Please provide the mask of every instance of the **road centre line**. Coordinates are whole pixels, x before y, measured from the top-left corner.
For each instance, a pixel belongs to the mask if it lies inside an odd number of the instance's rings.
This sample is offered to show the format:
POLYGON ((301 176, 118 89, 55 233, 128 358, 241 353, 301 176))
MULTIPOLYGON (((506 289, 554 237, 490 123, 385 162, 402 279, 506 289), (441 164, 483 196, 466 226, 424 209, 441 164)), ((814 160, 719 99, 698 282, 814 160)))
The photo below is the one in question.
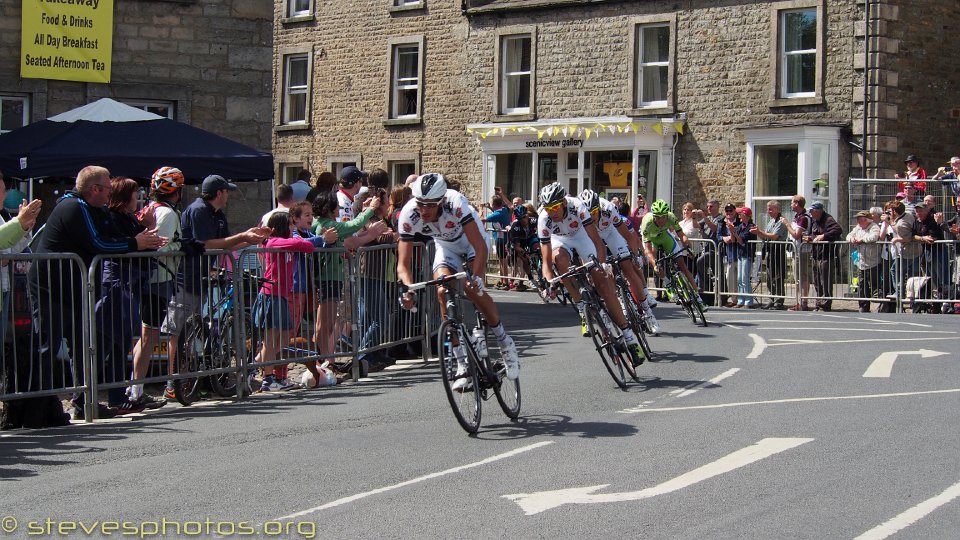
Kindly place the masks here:
POLYGON ((625 414, 656 412, 668 412, 694 410, 728 408, 757 405, 792 403, 823 401, 829 401, 884 398, 889 397, 903 397, 921 395, 960 393, 960 387, 955 389, 878 394, 843 396, 832 396, 801 398, 790 398, 775 400, 725 403, 710 405, 652 408, 644 408, 640 407, 618 411, 625 414))
POLYGON ((432 473, 395 484, 341 498, 328 503, 271 520, 272 521, 283 521, 298 518, 316 512, 350 503, 370 496, 383 493, 418 483, 448 475, 495 462, 548 445, 553 444, 554 441, 545 441, 522 447, 475 462, 432 473))
MULTIPOLYGON (((782 327, 758 327, 757 330, 786 330, 809 331, 813 330, 822 331, 862 332, 890 332, 890 329, 880 328, 851 328, 825 327, 809 327, 786 326, 782 327)), ((918 333, 923 334, 959 334, 955 331, 939 330, 917 330, 903 329, 897 331, 904 333, 914 334, 918 333)))
POLYGON ((882 540, 902 530, 918 521, 941 506, 950 502, 960 496, 960 481, 937 495, 922 502, 859 536, 854 540, 882 540))
POLYGON ((779 343, 767 343, 768 347, 791 345, 824 344, 847 343, 864 343, 887 342, 922 341, 926 342, 931 341, 953 341, 960 340, 960 337, 922 337, 920 338, 883 338, 827 341, 829 340, 812 340, 781 338, 771 338, 771 341, 781 342, 779 343))

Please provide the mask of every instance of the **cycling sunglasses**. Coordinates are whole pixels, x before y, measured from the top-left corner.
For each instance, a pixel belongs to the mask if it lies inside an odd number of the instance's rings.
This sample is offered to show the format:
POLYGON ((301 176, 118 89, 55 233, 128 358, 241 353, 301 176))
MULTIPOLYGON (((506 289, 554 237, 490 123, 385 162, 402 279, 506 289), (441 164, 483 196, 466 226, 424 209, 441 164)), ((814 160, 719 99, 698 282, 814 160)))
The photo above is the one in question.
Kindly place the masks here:
POLYGON ((440 206, 441 202, 440 200, 434 201, 425 201, 417 200, 415 203, 417 207, 422 209, 427 208, 435 208, 440 206))
POLYGON ((565 201, 562 200, 550 205, 544 205, 544 209, 548 211, 549 212, 555 211, 561 208, 565 201))

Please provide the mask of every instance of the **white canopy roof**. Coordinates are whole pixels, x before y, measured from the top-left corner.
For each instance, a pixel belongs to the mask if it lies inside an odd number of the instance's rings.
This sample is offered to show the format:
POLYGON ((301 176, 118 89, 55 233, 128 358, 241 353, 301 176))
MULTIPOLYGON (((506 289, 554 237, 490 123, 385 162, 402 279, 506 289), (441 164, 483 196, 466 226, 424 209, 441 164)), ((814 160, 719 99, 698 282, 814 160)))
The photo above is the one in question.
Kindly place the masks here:
POLYGON ((164 117, 118 102, 109 98, 103 98, 97 101, 49 118, 48 120, 56 122, 75 122, 79 120, 94 122, 125 122, 158 120, 164 117))

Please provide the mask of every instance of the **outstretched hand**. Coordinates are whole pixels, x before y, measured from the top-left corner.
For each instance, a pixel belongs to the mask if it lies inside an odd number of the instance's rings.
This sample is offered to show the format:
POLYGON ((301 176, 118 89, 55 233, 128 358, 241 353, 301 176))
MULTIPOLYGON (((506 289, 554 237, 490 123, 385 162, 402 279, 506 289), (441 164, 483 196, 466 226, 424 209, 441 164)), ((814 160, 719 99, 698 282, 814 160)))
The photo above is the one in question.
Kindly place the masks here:
POLYGON ((29 231, 34 227, 42 206, 42 203, 40 199, 36 199, 28 203, 26 202, 21 203, 18 215, 18 220, 24 231, 29 231))

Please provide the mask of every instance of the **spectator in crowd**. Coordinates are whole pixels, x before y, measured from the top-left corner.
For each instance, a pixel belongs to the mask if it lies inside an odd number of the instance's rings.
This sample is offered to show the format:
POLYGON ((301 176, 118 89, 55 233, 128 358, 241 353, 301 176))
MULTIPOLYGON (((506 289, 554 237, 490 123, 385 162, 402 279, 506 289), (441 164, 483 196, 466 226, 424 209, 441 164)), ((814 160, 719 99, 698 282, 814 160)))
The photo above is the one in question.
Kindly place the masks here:
POLYGON ((687 238, 691 241, 690 246, 691 248, 689 253, 685 255, 687 267, 691 270, 694 275, 698 288, 702 289, 704 285, 702 276, 697 271, 696 260, 702 252, 703 246, 702 242, 692 240, 701 240, 700 222, 694 212, 700 212, 700 217, 703 213, 696 209, 693 203, 687 202, 682 206, 681 213, 682 218, 679 222, 679 226, 687 238))
POLYGON ((950 158, 950 162, 948 166, 939 168, 937 173, 933 178, 941 181, 942 185, 946 188, 948 192, 953 199, 953 203, 955 207, 960 208, 960 157, 955 156, 950 158))
POLYGON ((642 193, 638 192, 635 205, 629 215, 629 220, 634 230, 639 232, 642 219, 645 214, 649 212, 649 208, 642 193))
MULTIPOLYGON (((530 258, 531 254, 539 254, 540 246, 539 237, 536 228, 536 224, 532 222, 525 206, 521 205, 515 205, 513 212, 515 219, 509 231, 509 242, 512 247, 515 254, 515 258, 520 261, 524 277, 530 275, 531 269, 531 263, 530 258)), ((517 290, 521 290, 519 284, 517 290)))
POLYGON ((806 299, 809 295, 811 255, 812 247, 808 242, 804 242, 804 236, 808 235, 811 228, 811 217, 805 207, 806 202, 804 197, 798 194, 791 198, 791 209, 794 213, 794 218, 792 222, 781 216, 781 221, 787 228, 789 234, 794 243, 794 274, 799 282, 799 289, 798 302, 788 310, 792 311, 804 311, 810 308, 806 299))
MULTIPOLYGON (((303 253, 297 253, 293 276, 292 290, 289 299, 291 315, 294 325, 292 335, 299 336, 304 316, 315 308, 316 303, 310 294, 313 289, 314 277, 318 275, 322 256, 318 254, 313 256, 303 253)), ((292 229, 291 236, 309 241, 314 247, 318 248, 336 244, 337 238, 336 229, 330 228, 325 230, 321 229, 319 235, 314 234, 312 227, 314 218, 312 204, 306 200, 294 204, 290 211, 292 229)), ((308 371, 312 374, 315 385, 319 385, 322 379, 316 368, 316 361, 309 361, 304 364, 308 371)), ((275 376, 280 378, 281 387, 289 384, 285 372, 278 373, 275 368, 275 376)))
MULTIPOLYGON (((236 185, 227 181, 221 175, 208 175, 201 184, 201 195, 186 208, 181 217, 181 249, 186 253, 176 280, 178 288, 171 299, 160 331, 170 336, 169 348, 175 352, 178 348, 180 336, 188 316, 198 313, 205 300, 202 278, 209 275, 214 268, 214 258, 203 253, 208 250, 232 250, 262 243, 271 234, 269 228, 257 226, 231 236, 225 213, 231 192, 239 190, 236 185)), ((174 397, 172 381, 168 381, 164 396, 169 399, 174 397)))
MULTIPOLYGON (((36 253, 75 253, 88 268, 97 254, 118 254, 141 250, 152 250, 161 247, 167 241, 152 230, 144 231, 133 237, 108 237, 109 216, 104 208, 109 201, 112 186, 108 169, 97 166, 87 166, 79 172, 76 181, 76 190, 67 192, 57 203, 47 221, 36 249, 36 253)), ((68 363, 73 385, 78 386, 84 384, 82 369, 82 321, 85 316, 82 309, 83 279, 71 259, 31 265, 29 280, 34 306, 34 318, 37 323, 41 341, 38 375, 43 377, 36 389, 56 388, 62 383, 70 383, 66 378, 55 382, 54 371, 61 358, 62 344, 65 340, 70 353, 68 363)), ((73 395, 74 417, 84 418, 84 393, 78 392, 73 395)), ((99 415, 104 418, 114 416, 117 410, 98 403, 99 415)), ((57 421, 56 416, 45 421, 57 421)))
POLYGON ((814 201, 810 206, 810 230, 805 241, 814 243, 811 255, 813 266, 813 279, 818 298, 815 307, 815 311, 832 311, 833 283, 837 261, 836 252, 832 243, 842 239, 842 229, 835 219, 825 211, 825 207, 821 201, 814 201))
MULTIPOLYGON (((125 381, 125 369, 135 332, 141 328, 140 299, 149 298, 149 279, 156 265, 156 259, 136 258, 107 258, 101 264, 99 296, 95 306, 99 370, 102 382, 113 383, 125 381)), ((140 188, 135 180, 120 177, 112 179, 108 206, 109 210, 108 235, 115 237, 135 237, 138 233, 156 228, 155 211, 148 206, 145 211, 136 213, 139 201, 140 188)), ((139 412, 144 409, 144 404, 128 398, 123 387, 108 389, 108 406, 116 408, 118 415, 139 412)))
MULTIPOLYGON (((21 399, 5 402, 5 408, 0 409, 0 430, 49 427, 69 424, 69 415, 65 414, 57 396, 21 399)), ((21 200, 18 211, 10 212, 11 218, 0 225, 0 250, 13 249, 33 228, 41 209, 41 201, 37 199, 28 204, 21 200)), ((6 358, 0 352, 0 393, 13 393, 40 389, 36 379, 42 372, 38 365, 22 361, 7 362, 6 358)), ((12 199, 4 199, 5 210, 16 201, 12 199)))
MULTIPOLYGON (((717 275, 716 260, 716 233, 725 216, 720 213, 721 203, 716 199, 712 199, 707 202, 706 209, 706 214, 699 217, 701 238, 711 241, 703 243, 703 250, 696 262, 696 272, 698 276, 703 276, 700 285, 705 288, 709 285, 710 289, 714 288, 711 282, 713 276, 717 275)), ((713 305, 717 300, 711 293, 706 301, 713 305)))
POLYGON ((353 202, 355 197, 360 191, 363 186, 363 181, 368 177, 368 173, 359 169, 355 166, 346 166, 341 171, 339 177, 340 188, 336 195, 337 197, 339 208, 337 216, 337 220, 343 222, 349 222, 354 218, 353 211, 353 202))
POLYGON ((903 188, 904 197, 902 201, 905 206, 907 212, 915 214, 915 206, 921 201, 921 197, 918 193, 917 183, 912 181, 908 181, 904 183, 903 188))
MULTIPOLYGON (((737 273, 740 248, 742 241, 737 233, 741 222, 735 205, 728 203, 724 208, 724 220, 717 229, 716 238, 718 242, 723 244, 725 256, 724 263, 725 291, 735 293, 738 289, 737 273)), ((728 307, 737 307, 738 302, 735 295, 731 295, 729 301, 724 303, 728 307)))
POLYGON ((756 239, 756 235, 750 231, 754 226, 752 219, 752 210, 746 206, 737 209, 739 221, 736 230, 737 242, 735 248, 737 267, 737 290, 739 294, 736 307, 743 308, 755 308, 757 304, 755 304, 752 295, 752 270, 755 257, 755 246, 751 242, 756 239))
MULTIPOLYGON (((918 180, 923 180, 927 178, 927 173, 920 165, 920 159, 914 155, 908 155, 904 161, 906 169, 903 175, 895 174, 895 178, 902 178, 906 180, 914 180, 914 187, 922 194, 926 188, 926 183, 918 180)), ((911 182, 900 182, 897 187, 902 191, 906 191, 906 185, 911 182)))
MULTIPOLYGON (((380 168, 375 168, 370 174, 368 178, 368 186, 372 188, 379 188, 386 191, 390 186, 390 181, 389 174, 384 170, 380 168)), ((386 210, 386 205, 384 205, 384 210, 386 210)))
POLYGON ((409 185, 395 187, 391 192, 389 198, 389 202, 390 202, 388 214, 390 222, 390 228, 396 231, 400 211, 406 203, 412 196, 412 192, 409 185))
POLYGON ((926 276, 930 276, 940 297, 944 296, 949 275, 946 245, 936 243, 944 238, 944 232, 930 208, 923 201, 915 206, 916 216, 915 239, 922 244, 921 259, 926 276))
POLYGON ((309 182, 313 174, 308 169, 302 169, 297 176, 297 180, 289 186, 292 188, 292 202, 298 202, 306 200, 308 195, 313 188, 309 182))
MULTIPOLYGON (((343 296, 344 268, 344 259, 340 253, 324 254, 321 270, 317 277, 316 287, 318 299, 315 334, 315 339, 321 356, 333 355, 335 348, 335 340, 339 331, 337 314, 340 300, 343 296)), ((313 210, 315 217, 313 228, 315 235, 332 227, 337 233, 336 247, 344 247, 344 242, 362 229, 373 218, 381 200, 375 197, 370 199, 361 213, 351 220, 345 222, 338 219, 339 205, 338 194, 329 192, 319 194, 314 202, 313 210)), ((378 230, 374 228, 375 235, 386 229, 381 225, 378 230)))
MULTIPOLYGON (((4 260, 0 262, 0 308, 0 358, 4 354, 2 345, 5 341, 9 322, 11 318, 11 300, 12 268, 10 261, 4 260)), ((8 191, 6 182, 1 171, 0 174, 0 201, 3 201, 3 207, 0 211, 0 226, 12 221, 17 215, 18 209, 23 202, 23 198, 19 191, 13 190, 8 191)), ((26 249, 33 238, 31 230, 27 229, 24 233, 23 237, 13 245, 4 249, 0 249, 0 254, 20 254, 26 249)), ((16 227, 9 230, 16 231, 16 227)))
POLYGON ((408 187, 417 179, 419 175, 415 173, 411 173, 405 180, 404 182, 404 186, 408 187))
MULTIPOLYGON (((281 251, 264 253, 264 281, 260 288, 252 309, 252 324, 261 331, 261 347, 255 359, 257 363, 273 361, 277 359, 283 346, 287 344, 294 328, 294 323, 290 307, 291 294, 293 290, 293 275, 296 264, 295 254, 312 253, 317 244, 305 239, 291 236, 290 212, 276 212, 268 219, 267 226, 272 232, 264 247, 281 251)), ((261 368, 263 376, 260 392, 267 392, 291 388, 295 385, 287 379, 277 379, 274 375, 274 365, 266 365, 261 368)), ((322 380, 315 368, 311 370, 315 381, 322 380)))
POLYGON ((499 290, 506 290, 510 288, 507 278, 508 274, 507 253, 507 242, 506 233, 512 220, 511 210, 506 203, 507 202, 500 187, 494 187, 495 193, 488 206, 491 211, 483 221, 493 228, 493 232, 500 271, 501 278, 495 287, 499 290))
POLYGON ((878 242, 881 236, 880 227, 872 220, 873 216, 870 211, 861 211, 856 214, 857 226, 852 229, 846 237, 846 241, 850 243, 856 254, 857 280, 857 286, 860 298, 859 303, 859 313, 865 313, 870 311, 870 299, 881 296, 880 281, 880 255, 882 246, 878 242))
MULTIPOLYGON (((150 358, 154 349, 160 342, 160 330, 169 302, 175 291, 175 281, 179 257, 158 257, 149 279, 146 293, 139 298, 141 323, 140 339, 133 347, 133 379, 144 379, 149 372, 150 358)), ((157 250, 161 252, 176 252, 181 250, 181 220, 179 207, 185 179, 181 171, 175 167, 164 166, 156 170, 151 177, 150 194, 152 201, 140 212, 153 212, 158 236, 170 239, 167 244, 157 250)), ((144 392, 144 384, 132 384, 128 391, 130 401, 151 409, 161 407, 166 404, 166 397, 158 399, 144 392)), ((168 373, 174 373, 175 350, 168 348, 168 373)))
POLYGON ((285 213, 289 212, 290 207, 297 201, 294 188, 289 185, 282 184, 276 187, 276 198, 277 206, 263 215, 259 223, 260 227, 267 227, 267 223, 272 215, 279 212, 285 213))
POLYGON ((312 203, 318 194, 323 193, 330 192, 337 188, 337 177, 331 171, 323 171, 317 177, 314 186, 306 196, 306 200, 312 203))
MULTIPOLYGON (((892 241, 894 235, 892 223, 888 220, 884 219, 886 215, 883 207, 871 207, 870 210, 872 220, 878 227, 880 231, 879 241, 881 244, 879 270, 879 285, 882 292, 882 297, 887 298, 891 296, 894 290, 893 282, 891 278, 892 272, 892 263, 893 257, 891 253, 892 241)), ((877 312, 891 312, 890 304, 886 302, 882 302, 878 306, 877 312)))
POLYGON ((779 201, 772 200, 767 202, 766 209, 769 220, 762 231, 756 226, 751 227, 751 232, 764 242, 761 253, 766 262, 766 274, 767 288, 771 295, 769 301, 761 306, 762 309, 784 310, 785 297, 786 265, 786 243, 788 236, 787 225, 783 222, 781 205, 779 201))
POLYGON ((899 201, 890 201, 885 206, 884 221, 891 224, 890 229, 893 235, 890 251, 892 262, 891 267, 892 281, 901 298, 904 297, 906 279, 918 275, 921 246, 914 237, 916 218, 914 214, 907 212, 903 203, 899 201))

